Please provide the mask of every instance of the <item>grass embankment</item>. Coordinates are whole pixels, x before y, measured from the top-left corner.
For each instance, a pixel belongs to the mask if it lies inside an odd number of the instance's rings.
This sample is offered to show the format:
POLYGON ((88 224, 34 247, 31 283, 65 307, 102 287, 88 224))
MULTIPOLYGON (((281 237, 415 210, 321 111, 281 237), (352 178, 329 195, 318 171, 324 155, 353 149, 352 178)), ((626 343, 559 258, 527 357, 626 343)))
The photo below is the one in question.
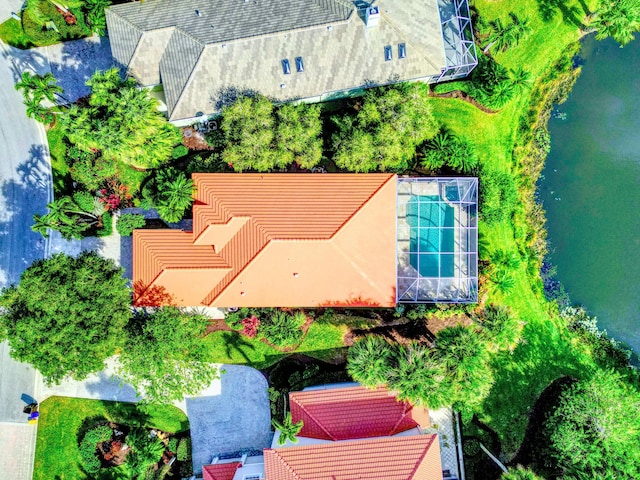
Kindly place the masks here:
POLYGON ((114 422, 130 426, 143 426, 173 433, 183 432, 189 429, 188 419, 182 411, 172 406, 150 406, 147 412, 143 412, 134 404, 64 397, 51 397, 41 403, 34 467, 33 480, 71 480, 88 478, 86 474, 80 467, 80 458, 78 448, 78 438, 85 421, 102 417, 114 422))
MULTIPOLYGON (((506 458, 512 458, 522 443, 530 414, 540 394, 551 382, 565 375, 582 376, 590 374, 596 367, 588 348, 569 332, 558 318, 554 307, 544 299, 537 268, 528 268, 526 260, 519 268, 515 285, 509 293, 490 292, 487 299, 488 303, 502 303, 508 305, 525 324, 522 343, 512 352, 496 356, 493 361, 496 381, 489 395, 478 413, 478 418, 498 434, 506 458)), ((523 179, 517 153, 523 142, 519 120, 531 106, 531 90, 527 90, 511 101, 498 113, 488 114, 463 101, 454 99, 433 99, 434 111, 438 119, 449 130, 474 144, 483 165, 510 172, 518 178, 522 203, 530 202, 530 187, 536 179, 523 179)), ((550 13, 551 18, 545 20, 541 13, 539 2, 532 0, 518 2, 517 7, 509 2, 496 2, 489 0, 478 0, 475 5, 481 17, 488 21, 499 17, 506 21, 512 10, 522 19, 528 19, 532 33, 518 45, 503 52, 493 52, 495 60, 508 68, 515 69, 521 67, 530 72, 533 81, 540 85, 545 75, 570 44, 578 41, 580 21, 597 2, 590 0, 586 6, 582 1, 567 2, 550 13)), ((480 253, 485 259, 487 254, 498 249, 522 253, 523 247, 516 240, 519 231, 529 229, 527 215, 521 212, 512 220, 493 225, 479 224, 484 250, 480 253)), ((537 259, 529 257, 528 262, 537 263, 537 259)))

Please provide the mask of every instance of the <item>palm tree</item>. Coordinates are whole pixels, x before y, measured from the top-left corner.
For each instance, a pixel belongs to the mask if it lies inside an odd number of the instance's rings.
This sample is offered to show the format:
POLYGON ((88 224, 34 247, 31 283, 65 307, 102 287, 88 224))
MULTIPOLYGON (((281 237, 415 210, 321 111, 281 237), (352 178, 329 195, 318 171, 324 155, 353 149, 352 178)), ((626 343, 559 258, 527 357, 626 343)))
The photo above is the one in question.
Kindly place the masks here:
POLYGON ((448 378, 443 364, 435 359, 431 353, 431 349, 424 344, 412 343, 401 351, 402 355, 398 355, 398 368, 393 371, 389 380, 389 388, 397 393, 399 399, 408 401, 415 405, 419 405, 434 409, 450 405, 452 392, 452 385, 448 378))
POLYGON ((598 8, 589 25, 596 30, 596 38, 600 40, 611 37, 623 46, 627 44, 634 39, 634 33, 640 31, 640 4, 635 0, 602 0, 599 5, 598 8))
POLYGON ((523 323, 516 318, 508 307, 501 305, 495 305, 491 304, 486 307, 483 312, 481 317, 476 319, 483 329, 482 333, 487 340, 492 351, 508 350, 512 351, 520 341, 523 323))
POLYGON ((522 466, 523 465, 519 465, 515 468, 512 467, 508 469, 508 472, 502 474, 499 480, 545 480, 536 474, 531 470, 522 466))
POLYGON ((382 337, 372 335, 368 335, 363 338, 356 341, 350 348, 348 352, 347 363, 347 370, 353 379, 365 386, 370 387, 374 387, 386 384, 393 368, 393 353, 392 346, 382 337))
POLYGON ((172 168, 159 175, 158 182, 158 194, 154 200, 155 207, 162 218, 166 221, 171 223, 178 222, 184 214, 185 210, 189 208, 193 202, 194 184, 191 179, 187 179, 185 175, 172 168))
POLYGON ((509 16, 511 21, 507 23, 503 23, 501 19, 497 18, 489 23, 491 28, 491 32, 488 37, 488 44, 483 51, 486 55, 492 47, 496 46, 499 50, 504 51, 513 46, 517 45, 531 29, 529 25, 528 19, 522 20, 514 13, 510 11, 509 16))
POLYGON ((63 89, 57 84, 57 80, 50 71, 43 76, 39 75, 33 75, 36 87, 34 93, 34 97, 42 97, 54 104, 57 96, 65 100, 62 96, 63 89))
POLYGON ((60 94, 64 91, 57 83, 56 79, 51 72, 47 72, 45 75, 33 74, 27 71, 23 72, 20 80, 15 85, 16 90, 22 90, 25 99, 30 98, 37 100, 39 102, 45 98, 54 104, 56 95, 64 99, 60 94))
POLYGON ((514 89, 519 92, 526 89, 530 88, 532 84, 531 75, 530 71, 524 70, 521 66, 516 69, 510 71, 510 78, 509 82, 514 89))
POLYGON ((39 101, 36 101, 36 99, 25 99, 23 103, 25 104, 26 108, 26 113, 29 118, 32 118, 42 123, 47 124, 52 123, 54 119, 54 114, 49 109, 42 106, 39 101))
POLYGON ((278 444, 283 445, 289 440, 293 443, 297 443, 296 435, 299 433, 303 426, 303 421, 301 420, 294 424, 292 420, 292 416, 290 412, 288 412, 285 417, 282 423, 274 419, 272 420, 272 424, 276 429, 280 431, 280 435, 278 439, 278 444))

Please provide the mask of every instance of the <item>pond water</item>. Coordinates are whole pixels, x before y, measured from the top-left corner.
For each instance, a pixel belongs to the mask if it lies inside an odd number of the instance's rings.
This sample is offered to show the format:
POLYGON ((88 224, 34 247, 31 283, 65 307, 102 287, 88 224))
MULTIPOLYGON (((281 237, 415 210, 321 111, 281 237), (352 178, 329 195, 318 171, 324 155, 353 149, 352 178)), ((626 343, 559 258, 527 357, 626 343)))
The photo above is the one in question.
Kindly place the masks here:
POLYGON ((600 327, 606 329, 612 337, 624 341, 640 354, 640 38, 621 49, 612 41, 598 42, 591 36, 584 40, 581 58, 583 63, 582 72, 566 103, 559 105, 549 125, 552 147, 539 186, 539 195, 547 213, 551 260, 557 268, 558 278, 568 292, 573 303, 584 305, 590 313, 598 317, 600 327))

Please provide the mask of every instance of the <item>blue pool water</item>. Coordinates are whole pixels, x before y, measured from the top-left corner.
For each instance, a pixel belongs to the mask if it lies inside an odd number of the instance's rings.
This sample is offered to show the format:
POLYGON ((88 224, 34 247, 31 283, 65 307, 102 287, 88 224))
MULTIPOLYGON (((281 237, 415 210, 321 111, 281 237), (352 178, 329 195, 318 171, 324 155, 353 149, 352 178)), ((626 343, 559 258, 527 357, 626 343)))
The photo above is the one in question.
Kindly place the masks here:
POLYGON ((424 277, 453 277, 454 269, 454 258, 453 254, 454 242, 454 211, 451 206, 441 201, 440 196, 418 196, 412 195, 407 206, 406 220, 410 227, 410 264, 424 277))

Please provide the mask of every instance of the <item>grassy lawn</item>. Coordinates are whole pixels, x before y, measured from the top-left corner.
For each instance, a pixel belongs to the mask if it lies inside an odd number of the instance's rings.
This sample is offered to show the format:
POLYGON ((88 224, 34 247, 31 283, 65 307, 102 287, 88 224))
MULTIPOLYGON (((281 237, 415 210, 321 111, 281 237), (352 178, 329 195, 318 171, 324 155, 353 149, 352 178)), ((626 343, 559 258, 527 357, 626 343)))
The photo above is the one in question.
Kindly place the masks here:
POLYGON ((34 480, 49 480, 54 479, 65 480, 90 478, 80 469, 79 463, 80 459, 78 451, 78 436, 85 420, 97 417, 103 417, 111 421, 128 425, 151 427, 173 433, 186 431, 189 427, 186 415, 174 406, 151 407, 149 413, 143 413, 135 404, 62 397, 51 397, 41 403, 34 468, 34 480))
POLYGON ((320 318, 311 323, 305 336, 295 352, 286 353, 272 347, 257 339, 253 339, 234 331, 217 331, 208 335, 205 340, 209 349, 212 362, 235 364, 246 364, 258 369, 267 368, 288 355, 292 353, 304 354, 317 359, 332 363, 343 360, 346 349, 344 338, 351 328, 361 328, 373 325, 373 321, 365 318, 354 316, 334 315, 330 321, 320 318))
POLYGON ((29 36, 23 30, 21 22, 15 19, 11 18, 0 24, 0 40, 7 44, 17 48, 26 49, 33 47, 34 45, 29 36))
POLYGON ((64 142, 64 134, 58 121, 53 127, 47 131, 47 136, 51 158, 54 193, 54 198, 69 194, 73 192, 69 168, 65 160, 67 147, 64 142))

